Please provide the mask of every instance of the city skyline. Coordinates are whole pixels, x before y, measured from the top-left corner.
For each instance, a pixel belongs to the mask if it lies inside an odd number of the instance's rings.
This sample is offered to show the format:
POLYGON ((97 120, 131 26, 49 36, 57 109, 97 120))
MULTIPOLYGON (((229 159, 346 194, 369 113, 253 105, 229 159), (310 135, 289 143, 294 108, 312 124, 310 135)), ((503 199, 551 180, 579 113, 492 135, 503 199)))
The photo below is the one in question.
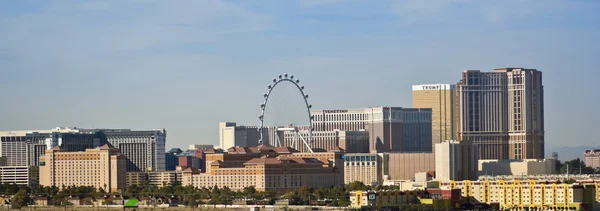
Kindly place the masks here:
POLYGON ((218 144, 218 123, 228 121, 238 122, 242 125, 258 125, 259 105, 266 86, 276 74, 290 73, 301 77, 314 109, 357 108, 383 106, 411 107, 411 85, 445 83, 456 84, 463 70, 476 69, 483 71, 510 66, 534 68, 544 72, 545 98, 545 141, 547 145, 593 145, 597 141, 592 128, 600 113, 593 108, 600 106, 593 85, 598 74, 592 70, 600 65, 593 55, 599 55, 597 23, 600 15, 591 13, 600 8, 599 3, 588 1, 556 1, 554 6, 527 2, 522 5, 511 2, 495 7, 486 3, 438 2, 428 5, 396 3, 363 9, 365 2, 301 1, 289 4, 273 2, 273 6, 263 8, 248 2, 234 3, 227 1, 190 2, 166 6, 152 1, 139 6, 144 8, 119 21, 133 5, 111 2, 90 2, 80 3, 46 2, 34 5, 21 1, 8 3, 2 10, 0 49, 0 80, 1 98, 6 100, 0 111, 5 120, 0 123, 0 131, 17 130, 48 129, 60 126, 73 126, 85 128, 165 128, 170 132, 166 149, 176 147, 183 148, 190 144, 218 144), (466 14, 476 14, 481 20, 462 21, 469 19, 466 14), (579 102, 576 109, 563 109, 572 102, 579 102), (214 12, 196 16, 200 9, 214 12), (367 87, 379 87, 379 95, 367 87), (169 29, 174 33, 151 33, 169 29), (151 14, 157 16, 141 24, 151 14), (255 54, 250 49, 264 49, 255 54), (173 10, 181 12, 176 15, 168 13, 173 10), (564 9, 571 13, 559 13, 564 9))

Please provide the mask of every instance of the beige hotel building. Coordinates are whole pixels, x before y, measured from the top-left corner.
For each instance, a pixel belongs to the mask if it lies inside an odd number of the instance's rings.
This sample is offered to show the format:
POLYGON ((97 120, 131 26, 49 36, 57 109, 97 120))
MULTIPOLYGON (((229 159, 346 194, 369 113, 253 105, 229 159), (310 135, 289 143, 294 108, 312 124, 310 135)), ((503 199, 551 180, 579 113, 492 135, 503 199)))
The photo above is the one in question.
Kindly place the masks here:
POLYGON ((46 151, 44 156, 40 158, 40 165, 39 169, 40 179, 40 185, 45 186, 55 186, 61 188, 64 186, 92 186, 99 189, 101 188, 108 192, 116 192, 126 187, 126 157, 117 149, 107 144, 94 149, 88 149, 84 152, 62 152, 59 146, 46 151))
POLYGON ((479 159, 544 159, 544 88, 542 82, 542 72, 534 69, 516 68, 498 68, 491 72, 482 72, 478 70, 467 70, 462 73, 462 80, 457 84, 458 106, 458 140, 471 140, 479 153, 479 159))
POLYGON ((435 144, 440 143, 446 140, 454 140, 456 136, 456 91, 456 86, 451 84, 424 84, 420 85, 413 85, 412 92, 413 108, 432 108, 432 150, 435 150, 435 144))
POLYGON ((337 152, 313 153, 300 153, 293 149, 286 147, 269 147, 262 145, 255 147, 237 147, 231 148, 226 152, 222 152, 214 150, 210 150, 206 152, 206 162, 208 163, 206 172, 200 173, 192 172, 191 168, 183 171, 182 182, 183 186, 191 185, 198 188, 207 187, 228 187, 235 191, 238 190, 243 190, 244 187, 253 186, 259 191, 273 190, 276 191, 283 191, 304 186, 313 187, 319 187, 337 185, 343 184, 343 172, 334 167, 336 161, 341 162, 341 153, 337 152), (336 159, 336 155, 340 157, 336 159))

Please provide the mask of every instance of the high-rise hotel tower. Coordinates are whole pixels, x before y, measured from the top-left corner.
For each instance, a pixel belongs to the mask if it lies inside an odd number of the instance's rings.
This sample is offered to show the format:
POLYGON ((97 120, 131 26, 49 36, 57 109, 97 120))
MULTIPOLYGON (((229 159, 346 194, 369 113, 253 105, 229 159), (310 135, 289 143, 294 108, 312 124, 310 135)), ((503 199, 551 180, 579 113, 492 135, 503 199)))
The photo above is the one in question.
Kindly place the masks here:
POLYGON ((472 141, 478 152, 480 159, 539 159, 544 157, 544 117, 542 73, 534 69, 514 68, 500 68, 490 72, 482 72, 478 70, 467 70, 463 72, 462 79, 457 85, 458 97, 458 139, 472 141))
POLYGON ((413 85, 412 92, 413 108, 432 108, 432 147, 435 152, 435 144, 448 140, 454 140, 456 136, 456 94, 455 85, 449 84, 424 84, 420 85, 413 85))

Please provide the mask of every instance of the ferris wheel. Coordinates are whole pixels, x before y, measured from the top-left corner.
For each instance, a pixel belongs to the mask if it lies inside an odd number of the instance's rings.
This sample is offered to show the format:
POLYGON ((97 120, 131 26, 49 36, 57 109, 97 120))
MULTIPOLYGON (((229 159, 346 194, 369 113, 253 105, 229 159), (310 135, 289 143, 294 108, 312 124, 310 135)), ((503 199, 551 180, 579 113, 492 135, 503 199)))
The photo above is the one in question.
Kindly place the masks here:
POLYGON ((264 144, 265 138, 268 138, 271 146, 283 146, 297 148, 299 151, 302 146, 307 152, 313 152, 311 147, 312 139, 312 123, 313 117, 310 110, 313 106, 308 103, 308 96, 304 91, 304 86, 299 85, 300 80, 295 79, 293 75, 284 74, 272 79, 272 84, 267 86, 268 91, 263 94, 264 100, 261 106, 261 112, 259 119, 261 122, 258 131, 260 135, 259 144, 264 144), (288 137, 285 141, 283 137, 288 137), (286 134, 285 136, 280 134, 286 134))

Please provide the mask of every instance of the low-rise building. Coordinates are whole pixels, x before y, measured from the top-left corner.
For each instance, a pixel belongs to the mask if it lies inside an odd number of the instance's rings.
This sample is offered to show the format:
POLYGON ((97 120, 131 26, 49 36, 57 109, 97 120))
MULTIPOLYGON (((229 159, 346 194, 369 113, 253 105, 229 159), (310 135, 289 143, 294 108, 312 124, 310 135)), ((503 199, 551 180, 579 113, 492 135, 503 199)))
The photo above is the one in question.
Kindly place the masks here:
POLYGON ((472 204, 482 203, 489 204, 499 204, 501 209, 517 209, 521 210, 526 209, 540 209, 569 210, 573 209, 578 210, 595 210, 599 208, 597 203, 598 191, 597 184, 584 184, 575 182, 570 184, 557 180, 520 180, 516 179, 510 180, 498 179, 500 180, 488 180, 472 181, 468 180, 462 181, 446 181, 441 183, 441 188, 456 188, 461 189, 462 197, 472 204))
POLYGON ((101 188, 108 192, 115 192, 123 189, 126 185, 126 165, 127 159, 118 149, 107 144, 94 149, 88 149, 84 152, 62 152, 59 146, 46 151, 44 156, 40 158, 40 165, 39 170, 40 174, 40 185, 47 186, 55 186, 61 188, 64 186, 92 186, 98 189, 101 188))
POLYGON ((34 205, 39 206, 47 206, 52 205, 51 197, 43 197, 39 196, 41 197, 33 197, 34 205))
POLYGON ((408 191, 421 190, 425 190, 435 188, 439 188, 439 181, 404 181, 402 182, 398 182, 394 184, 398 186, 400 191, 408 191))
POLYGON ((154 186, 161 187, 173 184, 175 184, 181 180, 181 173, 177 171, 157 171, 155 172, 148 172, 148 178, 149 184, 154 186))
MULTIPOLYGON (((259 191, 271 190, 278 191, 283 191, 304 186, 313 187, 331 186, 337 184, 343 184, 343 172, 337 172, 334 166, 334 158, 329 159, 318 159, 320 153, 309 153, 312 157, 296 157, 295 150, 285 147, 269 147, 261 145, 256 147, 237 147, 231 148, 226 152, 208 152, 206 156, 207 160, 212 162, 208 164, 206 173, 195 173, 191 170, 184 170, 182 182, 184 186, 191 185, 199 188, 219 186, 220 187, 228 187, 233 190, 243 190, 244 187, 253 186, 259 191)), ((337 153, 328 153, 333 157, 337 153)))
POLYGON ((522 160, 478 160, 478 176, 487 175, 541 175, 556 174, 556 161, 553 159, 526 159, 522 160))
POLYGON ((458 206, 461 199, 460 190, 456 189, 445 189, 431 188, 433 189, 409 191, 354 191, 350 192, 350 208, 354 209, 373 210, 380 210, 388 208, 393 209, 424 210, 422 209, 431 210, 459 208, 458 206))
POLYGON ((147 181, 148 180, 147 173, 145 172, 127 172, 126 175, 126 185, 127 187, 133 185, 144 185, 147 181))

